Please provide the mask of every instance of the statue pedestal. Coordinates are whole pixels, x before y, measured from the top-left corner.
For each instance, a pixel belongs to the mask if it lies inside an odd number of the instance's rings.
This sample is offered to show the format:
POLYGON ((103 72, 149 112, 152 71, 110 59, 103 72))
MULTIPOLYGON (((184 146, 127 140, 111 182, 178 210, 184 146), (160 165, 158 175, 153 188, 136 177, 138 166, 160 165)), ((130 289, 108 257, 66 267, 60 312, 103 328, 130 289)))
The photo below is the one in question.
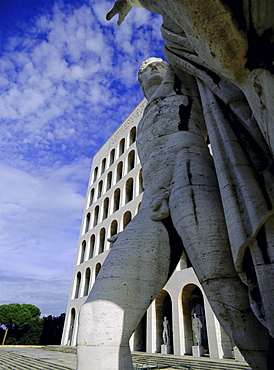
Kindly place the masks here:
POLYGON ((192 353, 193 357, 200 357, 204 355, 204 350, 203 346, 192 346, 192 353))
POLYGON ((161 347, 161 354, 171 354, 171 346, 169 345, 162 344, 161 347))
POLYGON ((241 362, 245 361, 245 360, 238 348, 236 346, 233 348, 234 352, 234 356, 236 361, 243 361, 241 362))

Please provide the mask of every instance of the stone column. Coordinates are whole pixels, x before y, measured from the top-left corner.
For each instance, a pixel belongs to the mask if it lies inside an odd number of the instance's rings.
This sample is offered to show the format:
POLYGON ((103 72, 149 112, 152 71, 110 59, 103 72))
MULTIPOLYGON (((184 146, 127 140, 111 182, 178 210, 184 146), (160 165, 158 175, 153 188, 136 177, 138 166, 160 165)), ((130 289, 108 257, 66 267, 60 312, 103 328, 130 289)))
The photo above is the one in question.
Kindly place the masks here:
POLYGON ((178 291, 171 291, 173 292, 169 292, 172 302, 172 323, 173 329, 172 327, 173 333, 173 351, 174 355, 181 355, 183 354, 181 348, 181 342, 183 339, 184 335, 183 335, 182 314, 181 315, 182 308, 180 302, 179 303, 178 291))
POLYGON ((146 345, 146 352, 149 353, 155 353, 156 351, 156 318, 155 305, 155 301, 153 301, 147 311, 147 329, 146 340, 147 338, 146 345))
POLYGON ((206 320, 207 331, 209 350, 210 358, 214 358, 218 359, 223 358, 223 352, 221 347, 220 326, 210 306, 208 301, 204 294, 204 304, 206 320))

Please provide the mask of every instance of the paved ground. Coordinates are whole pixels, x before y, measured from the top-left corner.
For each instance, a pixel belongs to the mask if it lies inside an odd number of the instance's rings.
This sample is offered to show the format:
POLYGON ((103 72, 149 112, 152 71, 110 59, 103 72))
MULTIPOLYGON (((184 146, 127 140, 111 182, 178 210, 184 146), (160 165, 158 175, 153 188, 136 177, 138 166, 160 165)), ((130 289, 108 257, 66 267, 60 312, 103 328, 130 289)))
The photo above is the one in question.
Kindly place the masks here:
MULTIPOLYGON (((60 351, 54 350, 49 350, 51 346, 41 347, 8 346, 0 346, 0 369, 3 370, 16 369, 20 370, 27 369, 39 370, 50 369, 59 370, 76 369, 76 351, 65 352, 64 350, 60 351)), ((53 349, 57 347, 52 347, 53 349)))
MULTIPOLYGON (((76 351, 74 347, 58 346, 32 347, 24 346, 0 346, 0 370, 76 370, 76 351)), ((150 355, 138 352, 133 352, 133 361, 135 369, 161 369, 172 370, 176 369, 187 370, 207 370, 211 369, 220 370, 250 370, 246 363, 233 361, 235 360, 214 360, 207 358, 202 358, 196 359, 191 356, 180 357, 180 356, 154 354, 150 355)))

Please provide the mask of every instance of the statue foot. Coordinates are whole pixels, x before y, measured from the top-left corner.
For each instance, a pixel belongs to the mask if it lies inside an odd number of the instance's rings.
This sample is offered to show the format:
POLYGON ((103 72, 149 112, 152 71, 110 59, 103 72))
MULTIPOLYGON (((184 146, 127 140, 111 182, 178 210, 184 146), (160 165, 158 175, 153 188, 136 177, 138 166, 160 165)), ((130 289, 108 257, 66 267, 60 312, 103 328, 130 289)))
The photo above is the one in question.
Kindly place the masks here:
POLYGON ((94 346, 84 345, 77 345, 77 370, 133 370, 132 360, 130 350, 128 346, 115 348, 117 347, 94 346))
POLYGON ((79 318, 80 322, 77 341, 77 370, 133 370, 131 354, 128 342, 128 338, 125 338, 123 332, 123 325, 124 313, 122 309, 114 303, 98 299, 84 304, 81 309, 79 318))

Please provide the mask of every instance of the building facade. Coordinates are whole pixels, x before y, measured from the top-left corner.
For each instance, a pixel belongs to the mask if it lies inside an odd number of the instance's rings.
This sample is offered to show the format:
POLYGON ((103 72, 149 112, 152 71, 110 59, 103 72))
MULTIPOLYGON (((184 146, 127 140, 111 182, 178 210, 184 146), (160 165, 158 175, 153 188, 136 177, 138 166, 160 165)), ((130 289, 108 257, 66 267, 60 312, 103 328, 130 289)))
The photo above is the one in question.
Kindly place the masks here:
MULTIPOLYGON (((142 199, 143 192, 142 181, 142 171, 136 148, 136 128, 142 116, 146 103, 145 98, 135 109, 97 153, 93 160, 77 252, 61 344, 75 346, 76 342, 76 337, 78 325, 78 316, 80 308, 85 301, 91 289, 111 246, 107 239, 123 230, 130 221, 138 212, 142 199)), ((192 328, 192 321, 195 313, 202 323, 201 344, 204 349, 204 353, 212 358, 234 358, 233 344, 218 322, 205 296, 187 256, 183 253, 178 266, 166 285, 151 305, 136 329, 130 341, 132 351, 141 351, 149 353, 157 353, 161 352, 163 325, 164 316, 169 320, 169 328, 171 352, 176 355, 192 355, 195 340, 192 328)))

